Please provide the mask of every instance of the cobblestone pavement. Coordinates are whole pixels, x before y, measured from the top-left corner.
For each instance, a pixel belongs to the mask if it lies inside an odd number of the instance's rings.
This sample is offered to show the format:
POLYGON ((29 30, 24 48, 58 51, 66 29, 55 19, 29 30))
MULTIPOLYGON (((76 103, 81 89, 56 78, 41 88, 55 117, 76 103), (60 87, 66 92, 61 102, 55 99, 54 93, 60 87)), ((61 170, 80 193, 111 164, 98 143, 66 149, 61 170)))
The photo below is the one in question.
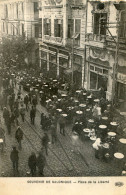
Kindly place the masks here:
MULTIPOLYGON (((92 146, 93 142, 89 140, 83 141, 79 140, 80 146, 80 152, 78 153, 72 152, 73 148, 71 137, 72 133, 72 127, 69 123, 66 127, 66 135, 62 136, 59 132, 59 125, 57 125, 57 132, 58 138, 57 143, 53 144, 49 143, 49 153, 46 157, 47 160, 47 164, 44 170, 44 175, 47 177, 57 176, 58 177, 66 177, 71 176, 69 177, 80 176, 117 176, 121 175, 121 161, 118 162, 114 159, 107 163, 101 160, 95 158, 94 150, 92 146)), ((6 144, 4 148, 4 152, 0 152, 0 175, 3 176, 13 177, 14 176, 20 177, 31 176, 26 172, 29 172, 28 163, 28 158, 31 152, 33 151, 36 153, 41 150, 41 139, 44 133, 40 125, 40 116, 41 112, 48 114, 47 110, 39 104, 37 107, 37 111, 35 121, 35 125, 31 125, 30 120, 30 115, 27 111, 25 118, 25 122, 23 122, 19 116, 19 123, 24 133, 24 137, 22 143, 22 149, 19 153, 19 173, 13 174, 12 164, 10 160, 10 154, 12 146, 15 145, 18 149, 18 145, 15 139, 15 133, 17 126, 15 125, 12 126, 12 131, 11 135, 8 135, 7 132, 2 115, 2 110, 0 110, 1 124, 2 128, 5 130, 6 144)), ((51 136, 49 132, 50 141, 51 140, 51 136)), ((25 92, 22 93, 25 94, 25 92)))

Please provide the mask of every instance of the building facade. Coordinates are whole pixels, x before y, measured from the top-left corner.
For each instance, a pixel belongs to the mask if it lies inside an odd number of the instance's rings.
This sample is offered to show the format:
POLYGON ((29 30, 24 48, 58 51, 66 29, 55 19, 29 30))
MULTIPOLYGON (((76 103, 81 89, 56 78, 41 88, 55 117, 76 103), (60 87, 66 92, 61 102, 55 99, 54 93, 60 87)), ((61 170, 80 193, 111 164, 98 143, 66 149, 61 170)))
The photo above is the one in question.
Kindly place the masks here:
POLYGON ((86 17, 85 19, 86 11, 86 2, 83 0, 73 1, 75 0, 54 0, 50 1, 44 0, 46 1, 41 1, 42 11, 40 12, 40 16, 42 19, 42 39, 39 43, 40 66, 43 71, 51 77, 55 78, 57 77, 65 79, 65 78, 71 82, 72 82, 80 87, 83 87, 84 77, 84 51, 85 31, 86 17))
POLYGON ((33 50, 32 54, 32 58, 30 59, 28 59, 34 63, 35 63, 37 54, 38 50, 39 52, 37 42, 38 44, 38 38, 41 37, 41 23, 39 20, 39 11, 38 6, 39 8, 38 0, 1 0, 0 3, 0 18, 1 18, 0 22, 0 26, 1 36, 4 37, 8 37, 25 35, 27 39, 28 38, 34 38, 36 42, 36 46, 33 50))
POLYGON ((111 1, 107 2, 92 1, 88 1, 87 8, 87 17, 86 40, 86 49, 85 72, 85 85, 84 85, 86 89, 97 90, 102 87, 106 93, 106 98, 109 100, 113 100, 116 94, 117 98, 126 101, 126 59, 125 55, 126 51, 126 41, 125 43, 126 37, 126 3, 120 2, 122 3, 115 3, 111 1))

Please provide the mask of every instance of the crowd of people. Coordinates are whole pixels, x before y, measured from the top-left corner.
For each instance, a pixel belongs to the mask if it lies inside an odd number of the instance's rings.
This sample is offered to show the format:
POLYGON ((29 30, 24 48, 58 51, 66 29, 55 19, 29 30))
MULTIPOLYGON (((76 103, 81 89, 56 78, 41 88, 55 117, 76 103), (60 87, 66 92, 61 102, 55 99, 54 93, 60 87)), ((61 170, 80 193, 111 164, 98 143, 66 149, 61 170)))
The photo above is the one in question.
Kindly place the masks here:
MULTIPOLYGON (((28 113, 31 121, 31 125, 34 125, 36 121, 36 113, 37 105, 41 104, 42 107, 46 108, 48 114, 41 112, 40 123, 41 127, 44 132, 44 136, 43 136, 41 141, 42 149, 36 157, 35 151, 31 153, 28 159, 28 165, 30 169, 32 176, 36 176, 36 168, 38 167, 40 177, 45 175, 43 171, 46 164, 46 159, 45 154, 48 155, 49 134, 51 134, 51 143, 54 144, 57 142, 57 128, 59 123, 59 133, 64 136, 66 136, 66 126, 71 123, 72 129, 73 149, 78 148, 78 140, 84 141, 90 138, 90 139, 94 141, 93 147, 95 150, 95 157, 104 159, 107 163, 107 160, 112 158, 116 149, 116 135, 120 125, 118 120, 117 124, 114 118, 115 110, 111 103, 105 97, 105 93, 102 87, 96 94, 86 90, 82 88, 77 89, 75 86, 69 84, 65 81, 61 79, 45 78, 40 74, 36 75, 27 71, 21 72, 17 72, 6 69, 2 71, 2 81, 0 99, 0 105, 3 112, 3 116, 7 130, 9 136, 11 133, 12 125, 16 124, 17 128, 15 135, 15 138, 19 146, 18 150, 22 150, 22 141, 24 133, 20 126, 19 121, 20 115, 23 123, 24 122, 26 113, 28 113), (114 136, 109 136, 108 132, 112 132, 115 133, 114 136), (103 146, 108 143, 108 148, 103 146), (112 122, 117 125, 112 126, 112 122)), ((14 171, 18 171, 18 164, 19 158, 18 154, 19 152, 14 145, 10 157, 13 164, 14 171)))

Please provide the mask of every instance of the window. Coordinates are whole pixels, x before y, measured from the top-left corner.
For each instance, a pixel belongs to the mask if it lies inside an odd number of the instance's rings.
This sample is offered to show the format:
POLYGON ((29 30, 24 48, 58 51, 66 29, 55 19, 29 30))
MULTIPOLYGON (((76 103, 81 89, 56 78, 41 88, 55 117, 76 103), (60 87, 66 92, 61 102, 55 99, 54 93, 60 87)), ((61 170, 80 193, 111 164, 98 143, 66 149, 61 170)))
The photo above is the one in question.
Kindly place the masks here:
POLYGON ((34 13, 37 12, 38 12, 38 2, 34 2, 34 13))
POLYGON ((44 19, 44 35, 50 35, 51 37, 51 19, 44 19))
POLYGON ((72 19, 68 19, 68 38, 72 38, 74 29, 74 20, 72 19))
POLYGON ((15 30, 13 25, 13 33, 11 34, 15 35, 15 30))
POLYGON ((63 35, 63 20, 59 19, 55 19, 54 22, 54 33, 55 37, 61 37, 62 39, 63 35))
POLYGON ((18 17, 18 2, 16 5, 16 9, 17 19, 18 17))
POLYGON ((5 23, 3 21, 3 32, 5 32, 5 23))
POLYGON ((99 73, 102 73, 102 69, 101 69, 97 67, 95 67, 95 71, 99 73))
POLYGON ((34 19, 37 19, 39 16, 38 3, 39 2, 34 2, 34 19))
POLYGON ((6 32, 8 35, 8 23, 6 23, 6 32))
POLYGON ((21 5, 22 5, 22 18, 24 18, 24 6, 23 1, 21 5))
POLYGON ((43 51, 41 51, 41 58, 47 60, 47 53, 43 51))
POLYGON ((35 38, 38 38, 39 36, 39 25, 37 24, 35 24, 35 38))
POLYGON ((39 22, 39 38, 42 38, 42 19, 40 17, 39 22))
POLYGON ((120 25, 119 30, 119 37, 126 37, 126 12, 125 11, 121 13, 120 25))
POLYGON ((5 18, 8 18, 8 7, 9 6, 5 5, 5 18))
POLYGON ((75 19, 75 40, 74 44, 77 46, 81 45, 80 44, 80 39, 81 25, 81 19, 75 19))
POLYGON ((106 31, 107 17, 107 13, 95 13, 94 16, 94 34, 105 35, 106 35, 106 31))
POLYGON ((24 24, 22 24, 22 36, 24 33, 24 24))

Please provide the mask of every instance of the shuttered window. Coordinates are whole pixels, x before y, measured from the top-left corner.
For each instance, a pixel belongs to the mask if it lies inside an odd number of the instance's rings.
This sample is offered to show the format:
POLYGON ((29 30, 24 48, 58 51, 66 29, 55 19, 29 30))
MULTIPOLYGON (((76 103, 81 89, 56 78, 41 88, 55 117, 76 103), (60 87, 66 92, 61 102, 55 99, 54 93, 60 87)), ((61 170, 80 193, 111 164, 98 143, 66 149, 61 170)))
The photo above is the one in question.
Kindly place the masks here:
POLYGON ((39 25, 37 24, 35 24, 35 37, 38 38, 39 36, 39 25))
POLYGON ((54 22, 54 33, 55 37, 59 37, 63 38, 63 20, 61 19, 55 19, 54 22))
POLYGON ((51 19, 49 19, 45 18, 44 21, 44 35, 48 35, 51 36, 51 19))
POLYGON ((81 19, 75 19, 75 33, 79 33, 80 35, 81 27, 81 19))

